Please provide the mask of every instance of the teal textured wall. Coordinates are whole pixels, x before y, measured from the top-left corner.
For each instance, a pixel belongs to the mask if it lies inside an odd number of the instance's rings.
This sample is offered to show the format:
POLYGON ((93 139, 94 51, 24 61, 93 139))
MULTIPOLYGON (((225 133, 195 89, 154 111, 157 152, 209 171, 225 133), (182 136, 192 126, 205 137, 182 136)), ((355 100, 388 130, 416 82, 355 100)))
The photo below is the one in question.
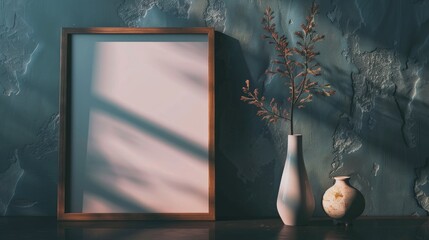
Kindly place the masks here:
MULTIPOLYGON (((263 89, 267 96, 283 97, 285 92, 280 82, 264 74, 275 51, 259 37, 263 32, 260 22, 264 9, 270 5, 275 12, 278 27, 295 43, 293 32, 299 29, 312 1, 271 0, 30 0, 0 0, 0 116, 0 215, 55 215, 58 159, 58 146, 59 48, 61 27, 131 26, 136 27, 197 27, 210 26, 216 29, 216 189, 217 212, 218 218, 259 217, 276 216, 275 200, 286 153, 287 124, 280 122, 269 127, 256 117, 254 109, 239 100, 244 80, 249 79, 252 85, 263 89)), ((324 69, 322 82, 329 82, 338 94, 329 98, 317 97, 313 102, 297 113, 295 121, 296 131, 304 134, 304 157, 316 200, 316 216, 325 216, 321 207, 321 195, 332 184, 331 175, 352 174, 352 184, 363 192, 367 202, 364 215, 427 215, 429 208, 429 89, 429 0, 372 1, 368 0, 321 0, 317 30, 327 36, 320 46, 321 55, 317 59, 324 69)))

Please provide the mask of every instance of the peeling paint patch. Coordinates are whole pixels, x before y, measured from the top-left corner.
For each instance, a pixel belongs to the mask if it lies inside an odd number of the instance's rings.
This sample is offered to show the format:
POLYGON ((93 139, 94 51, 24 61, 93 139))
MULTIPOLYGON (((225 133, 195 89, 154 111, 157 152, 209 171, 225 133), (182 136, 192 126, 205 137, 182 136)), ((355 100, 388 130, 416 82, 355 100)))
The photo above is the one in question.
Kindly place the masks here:
POLYGON ((146 17, 148 11, 155 7, 159 8, 161 11, 176 17, 179 18, 189 18, 189 12, 191 4, 191 0, 124 0, 118 8, 118 14, 121 19, 125 22, 125 24, 131 27, 138 27, 142 19, 146 17))
MULTIPOLYGON (((402 81, 401 64, 394 52, 386 49, 376 49, 370 52, 361 51, 359 44, 359 38, 354 35, 348 37, 348 43, 349 47, 346 55, 359 71, 353 72, 351 77, 352 81, 353 95, 351 110, 351 116, 346 118, 342 117, 333 137, 334 144, 334 158, 330 175, 337 171, 342 164, 341 162, 343 154, 349 154, 360 149, 363 144, 358 135, 361 131, 365 114, 369 114, 375 107, 377 97, 394 97, 396 90, 396 82, 402 81)), ((368 120, 369 128, 371 129, 375 128, 376 120, 370 116, 368 120)))
POLYGON ((415 197, 419 205, 425 210, 429 213, 429 192, 425 192, 424 188, 426 184, 429 184, 429 159, 427 159, 425 165, 417 170, 417 177, 415 181, 414 188, 415 197))
POLYGON ((414 64, 408 64, 408 68, 402 72, 402 80, 404 84, 408 85, 410 86, 405 88, 410 90, 409 92, 408 103, 403 111, 400 109, 403 120, 402 133, 404 140, 408 147, 412 148, 417 146, 417 134, 415 126, 416 125, 413 112, 414 108, 413 104, 415 100, 418 96, 418 90, 421 85, 423 67, 413 63, 414 64))
POLYGON ((358 71, 357 73, 352 73, 352 81, 354 94, 353 99, 355 117, 360 115, 359 129, 361 129, 362 119, 362 115, 374 109, 376 97, 385 97, 394 95, 396 88, 393 77, 400 73, 401 64, 394 52, 386 49, 376 49, 371 52, 364 52, 360 49, 357 36, 349 37, 349 54, 351 58, 351 62, 357 67, 358 71))
MULTIPOLYGON (((352 81, 354 93, 353 100, 353 117, 355 121, 357 129, 361 130, 364 114, 369 113, 375 108, 375 99, 379 97, 392 97, 397 98, 397 92, 406 97, 407 104, 404 107, 398 104, 398 108, 401 113, 403 124, 401 129, 404 140, 408 147, 416 147, 416 133, 414 116, 413 111, 414 109, 413 104, 418 95, 418 90, 421 85, 423 66, 417 63, 408 63, 406 69, 401 69, 401 63, 398 57, 393 50, 383 49, 376 49, 371 52, 363 52, 360 50, 357 36, 349 37, 349 55, 353 64, 357 67, 358 73, 352 73, 352 81)), ((370 130, 374 128, 375 123, 370 116, 369 123, 370 130)))
MULTIPOLYGON (((349 131, 349 129, 353 129, 354 128, 350 126, 350 119, 346 118, 343 118, 341 122, 337 128, 334 135, 335 144, 334 145, 334 149, 338 149, 337 153, 341 155, 345 153, 348 154, 358 151, 361 148, 362 144, 359 137, 353 131, 349 131)), ((340 155, 339 158, 343 158, 340 155)))
POLYGON ((18 150, 15 150, 14 156, 12 158, 10 167, 7 170, 0 174, 0 215, 4 216, 6 213, 9 206, 11 200, 14 196, 17 184, 22 176, 24 172, 20 165, 20 160, 18 154, 18 150))
POLYGON ((159 0, 156 5, 160 10, 171 15, 175 16, 179 18, 188 18, 189 16, 189 12, 191 4, 191 0, 159 0))
MULTIPOLYGON (((376 49, 370 52, 362 51, 359 45, 359 38, 355 35, 347 36, 349 46, 345 55, 349 58, 350 62, 356 66, 358 72, 353 72, 351 77, 352 81, 353 95, 351 110, 351 116, 347 118, 342 118, 333 136, 334 146, 334 159, 333 159, 331 175, 343 166, 342 159, 343 154, 348 154, 356 151, 363 145, 358 136, 362 128, 364 121, 364 116, 369 114, 367 122, 369 129, 374 129, 376 124, 376 119, 370 114, 375 107, 377 98, 382 98, 393 97, 398 104, 397 92, 401 90, 401 95, 406 96, 406 104, 403 105, 397 104, 399 110, 403 121, 402 129, 401 129, 404 140, 408 147, 414 147, 417 145, 415 123, 413 111, 413 103, 418 95, 418 91, 422 77, 422 67, 416 63, 409 63, 406 69, 401 69, 401 63, 399 58, 393 50, 383 49, 376 49)), ((379 165, 373 165, 373 176, 377 176, 379 165)))
POLYGON ((340 122, 335 130, 333 137, 333 147, 334 159, 332 165, 331 163, 332 171, 330 172, 330 176, 333 176, 334 173, 340 169, 343 165, 342 159, 344 154, 350 154, 359 150, 362 146, 362 141, 358 135, 355 131, 350 118, 346 116, 341 116, 340 122))
POLYGON ((377 163, 373 163, 373 165, 372 172, 375 177, 376 177, 380 169, 380 165, 377 163))
POLYGON ((3 94, 7 96, 15 95, 19 94, 22 78, 26 73, 28 67, 38 46, 38 43, 34 41, 32 34, 33 30, 19 14, 20 8, 24 8, 26 6, 9 0, 1 3, 0 10, 0 84, 3 89, 3 94))
MULTIPOLYGON (((37 140, 33 143, 17 149, 12 160, 9 161, 13 163, 5 173, 0 173, 0 214, 5 214, 8 208, 31 208, 35 206, 40 202, 31 200, 31 196, 17 199, 13 199, 17 185, 25 171, 20 167, 20 163, 22 163, 24 167, 29 167, 28 162, 31 161, 35 164, 43 164, 43 161, 36 161, 39 160, 44 160, 48 158, 47 154, 55 153, 58 151, 59 135, 59 123, 60 117, 58 112, 50 117, 48 121, 41 127, 37 135, 37 140), (20 161, 19 156, 24 160, 20 161), (18 152, 20 153, 18 157, 18 152)), ((24 175, 22 181, 26 180, 24 175)), ((57 159, 55 157, 49 159, 57 159)), ((22 195, 22 191, 18 193, 22 195)))
POLYGON ((59 135, 58 136, 59 128, 59 119, 60 121, 59 112, 50 117, 48 121, 39 131, 37 137, 38 141, 32 144, 25 147, 25 149, 32 153, 33 156, 38 160, 42 158, 46 155, 50 153, 58 151, 58 147, 59 135))
POLYGON ((207 26, 213 27, 218 31, 224 32, 225 28, 226 14, 226 9, 225 2, 222 0, 208 0, 208 5, 205 11, 203 16, 207 26))

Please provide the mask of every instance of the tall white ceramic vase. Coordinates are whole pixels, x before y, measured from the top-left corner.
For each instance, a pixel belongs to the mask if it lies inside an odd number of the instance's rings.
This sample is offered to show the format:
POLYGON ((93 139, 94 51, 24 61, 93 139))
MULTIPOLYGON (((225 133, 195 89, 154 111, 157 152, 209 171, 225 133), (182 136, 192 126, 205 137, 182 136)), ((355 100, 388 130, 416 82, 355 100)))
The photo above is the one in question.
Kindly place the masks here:
POLYGON ((277 201, 277 210, 284 224, 290 226, 303 225, 307 224, 314 211, 315 205, 314 197, 312 191, 308 178, 304 162, 302 148, 302 134, 288 135, 288 142, 287 155, 279 189, 277 201))

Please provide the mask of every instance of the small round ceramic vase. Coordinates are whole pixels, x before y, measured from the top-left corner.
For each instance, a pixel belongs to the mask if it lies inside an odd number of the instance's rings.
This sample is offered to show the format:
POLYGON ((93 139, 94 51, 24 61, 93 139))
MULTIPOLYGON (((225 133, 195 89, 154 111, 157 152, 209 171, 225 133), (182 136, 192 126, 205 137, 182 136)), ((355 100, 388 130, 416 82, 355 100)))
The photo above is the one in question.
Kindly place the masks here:
POLYGON ((334 219, 336 223, 343 223, 347 226, 356 218, 361 215, 364 210, 365 206, 365 201, 363 195, 355 188, 351 186, 349 182, 350 176, 338 176, 334 177, 335 181, 334 185, 328 189, 326 191, 323 196, 322 205, 324 210, 328 216, 334 219))

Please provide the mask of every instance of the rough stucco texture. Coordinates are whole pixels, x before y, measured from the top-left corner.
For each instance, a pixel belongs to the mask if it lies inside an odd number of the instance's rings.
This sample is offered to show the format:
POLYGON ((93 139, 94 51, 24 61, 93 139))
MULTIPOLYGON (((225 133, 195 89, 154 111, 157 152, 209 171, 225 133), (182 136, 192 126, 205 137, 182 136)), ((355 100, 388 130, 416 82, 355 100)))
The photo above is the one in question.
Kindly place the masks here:
POLYGON ((191 2, 190 0, 124 0, 118 9, 118 14, 125 23, 129 26, 134 27, 138 27, 141 20, 146 17, 147 13, 153 8, 156 7, 167 14, 181 18, 188 18, 189 14, 189 10, 191 2))
MULTIPOLYGON (((256 0, 141 0, 91 1, 43 0, 43 8, 29 0, 0 0, 0 83, 3 93, 0 97, 0 112, 10 120, 0 124, 0 142, 10 143, 0 147, 0 215, 54 215, 56 210, 56 193, 58 153, 58 123, 59 29, 64 26, 84 27, 89 26, 172 27, 212 27, 216 29, 216 196, 217 218, 252 217, 276 217, 275 201, 286 153, 287 124, 282 122, 268 127, 256 117, 254 109, 239 100, 243 83, 248 79, 268 96, 283 98, 287 91, 278 80, 264 74, 275 54, 272 48, 259 37, 263 32, 260 22, 265 7, 272 6, 276 15, 276 24, 294 44, 293 32, 298 29, 312 1, 256 0)), ((317 29, 327 37, 319 46, 321 54, 317 59, 324 69, 322 82, 329 82, 338 93, 330 98, 317 98, 306 108, 296 113, 296 131, 304 135, 304 158, 316 201, 320 202, 324 191, 332 185, 331 176, 346 174, 352 176, 351 183, 364 194, 366 201, 365 215, 427 215, 429 211, 429 185, 428 181, 429 135, 429 1, 321 0, 317 29)), ((315 216, 325 216, 320 204, 316 204, 315 216)))
POLYGON ((38 45, 32 38, 32 29, 22 17, 23 8, 20 3, 23 1, 6 0, 1 1, 0 14, 0 84, 3 89, 3 94, 8 96, 18 94, 20 90, 20 85, 23 76, 27 71, 28 64, 31 62, 33 53, 34 53, 38 45))

